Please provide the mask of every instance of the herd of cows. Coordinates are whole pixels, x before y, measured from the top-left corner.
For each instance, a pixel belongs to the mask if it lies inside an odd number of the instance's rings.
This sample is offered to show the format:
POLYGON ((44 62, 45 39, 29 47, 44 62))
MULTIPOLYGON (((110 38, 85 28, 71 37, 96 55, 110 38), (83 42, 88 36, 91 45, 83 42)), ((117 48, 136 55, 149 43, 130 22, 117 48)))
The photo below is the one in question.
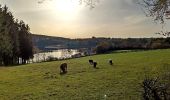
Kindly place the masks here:
MULTIPOLYGON (((67 72, 67 63, 62 63, 60 66, 60 74, 66 74, 67 72)), ((94 66, 93 67, 93 68, 97 68, 97 62, 93 61, 94 60, 89 60, 89 64, 94 66)), ((113 63, 112 59, 109 59, 108 63, 111 65, 113 65, 113 63)))

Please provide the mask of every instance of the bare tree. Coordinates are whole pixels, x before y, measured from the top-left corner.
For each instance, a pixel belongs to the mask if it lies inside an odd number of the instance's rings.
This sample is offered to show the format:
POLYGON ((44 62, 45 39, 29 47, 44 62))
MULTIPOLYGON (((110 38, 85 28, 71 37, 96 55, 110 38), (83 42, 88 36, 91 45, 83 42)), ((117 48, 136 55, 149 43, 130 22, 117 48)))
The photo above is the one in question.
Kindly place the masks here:
POLYGON ((93 8, 97 5, 95 4, 99 2, 99 0, 81 0, 79 1, 81 5, 82 4, 84 3, 92 9, 93 8))
POLYGON ((152 17, 153 17, 155 21, 161 21, 159 22, 164 23, 165 19, 170 19, 170 0, 143 0, 141 1, 143 2, 139 1, 140 3, 143 7, 147 16, 152 17))
MULTIPOLYGON (((84 4, 90 7, 90 9, 94 8, 99 1, 100 0, 79 0, 80 5, 84 4)), ((46 0, 38 0, 38 3, 41 4, 45 1, 48 1, 46 0)), ((75 0, 71 0, 73 1, 75 0)))
MULTIPOLYGON (((142 5, 142 6, 144 9, 144 11, 148 17, 152 17, 153 18, 155 22, 161 22, 159 23, 164 24, 166 20, 170 19, 170 0, 138 0, 140 5, 142 5)), ((164 31, 166 32, 162 31, 157 33, 155 33, 161 35, 165 37, 169 37, 170 36, 170 32, 164 31)))

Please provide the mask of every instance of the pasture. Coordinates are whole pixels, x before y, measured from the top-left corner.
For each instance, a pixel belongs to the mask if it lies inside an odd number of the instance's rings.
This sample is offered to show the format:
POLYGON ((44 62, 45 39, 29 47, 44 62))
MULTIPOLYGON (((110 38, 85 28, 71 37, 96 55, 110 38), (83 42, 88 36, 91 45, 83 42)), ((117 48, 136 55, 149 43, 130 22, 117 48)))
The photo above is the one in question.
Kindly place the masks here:
POLYGON ((135 52, 119 53, 105 54, 92 56, 61 61, 48 62, 33 64, 24 65, 13 67, 0 67, 0 100, 29 100, 33 99, 40 100, 106 100, 137 100, 142 98, 141 93, 142 89, 140 85, 146 74, 152 77, 161 76, 165 73, 170 71, 170 55, 170 49, 166 49, 162 50, 141 51, 135 52), (60 75, 60 64, 64 62, 68 63, 68 73, 64 75, 60 75), (97 69, 93 68, 94 67, 88 63, 89 59, 92 59, 97 62, 97 69), (112 67, 108 62, 108 59, 112 59, 114 64, 112 67))

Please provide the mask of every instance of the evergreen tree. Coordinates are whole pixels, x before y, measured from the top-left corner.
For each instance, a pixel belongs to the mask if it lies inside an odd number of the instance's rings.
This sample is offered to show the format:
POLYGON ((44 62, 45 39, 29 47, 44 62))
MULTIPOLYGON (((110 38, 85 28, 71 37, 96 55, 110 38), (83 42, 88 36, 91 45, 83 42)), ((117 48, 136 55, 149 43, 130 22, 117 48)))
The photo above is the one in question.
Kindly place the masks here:
POLYGON ((11 12, 9 11, 7 6, 1 7, 0 5, 0 65, 8 65, 19 64, 19 58, 22 58, 22 63, 26 63, 26 60, 29 60, 32 56, 33 58, 33 50, 31 34, 29 31, 30 31, 29 26, 27 25, 22 21, 15 20, 11 12))
POLYGON ((12 45, 12 40, 9 33, 10 21, 9 17, 10 15, 9 11, 8 13, 8 9, 6 6, 1 9, 0 20, 1 18, 0 25, 0 42, 1 40, 0 45, 0 51, 1 59, 3 63, 0 64, 3 64, 8 65, 10 63, 10 59, 12 56, 13 51, 12 50, 13 46, 12 45))
POLYGON ((19 34, 19 38, 20 52, 20 56, 22 59, 22 64, 25 64, 26 62, 26 60, 28 60, 33 57, 33 52, 32 39, 30 34, 32 34, 28 31, 30 31, 30 29, 28 25, 27 25, 22 21, 20 21, 19 26, 20 27, 19 34))

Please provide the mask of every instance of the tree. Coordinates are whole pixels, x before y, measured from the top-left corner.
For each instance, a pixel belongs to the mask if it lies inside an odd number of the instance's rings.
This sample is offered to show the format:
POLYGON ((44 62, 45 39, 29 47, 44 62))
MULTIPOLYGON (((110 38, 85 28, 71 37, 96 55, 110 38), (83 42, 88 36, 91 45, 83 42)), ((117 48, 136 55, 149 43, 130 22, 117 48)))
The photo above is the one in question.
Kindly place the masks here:
MULTIPOLYGON (((161 21, 159 22, 164 23, 165 18, 166 19, 170 19, 170 0, 139 0, 139 2, 144 8, 147 15, 147 16, 154 17, 155 22, 156 21, 161 21)), ((99 2, 99 0, 80 0, 81 3, 84 3, 88 5, 92 8, 94 8, 97 2, 99 2)))
POLYGON ((10 63, 10 59, 11 59, 13 53, 12 48, 13 50, 12 42, 12 38, 10 37, 10 33, 9 31, 11 30, 9 30, 11 27, 10 28, 11 20, 10 18, 12 17, 10 12, 8 12, 8 9, 5 5, 2 9, 1 7, 0 16, 0 20, 1 18, 0 25, 0 56, 1 64, 9 65, 8 64, 10 63))
POLYGON ((95 4, 99 2, 99 0, 81 0, 79 1, 81 5, 82 4, 84 3, 90 7, 91 9, 95 7, 97 5, 95 4))
MULTIPOLYGON (((100 0, 79 0, 80 5, 81 4, 85 4, 91 8, 91 9, 95 7, 96 3, 100 2, 98 1, 100 0)), ((38 3, 41 4, 45 1, 48 1, 46 0, 39 0, 38 3)))
POLYGON ((19 26, 19 40, 20 52, 20 56, 22 59, 22 64, 25 64, 27 60, 28 60, 33 57, 33 47, 31 35, 30 34, 32 33, 29 32, 30 30, 29 26, 27 25, 22 21, 20 21, 19 26))
POLYGON ((161 21, 159 22, 164 23, 165 19, 170 19, 170 0, 144 0, 141 2, 140 3, 144 8, 147 15, 148 16, 153 17, 155 21, 161 21))
POLYGON ((94 50, 97 54, 105 53, 111 51, 113 48, 112 44, 109 42, 102 42, 98 44, 94 50))
POLYGON ((27 25, 22 21, 21 20, 19 24, 19 21, 14 19, 14 17, 10 11, 9 11, 7 6, 1 7, 0 5, 0 65, 8 65, 19 64, 19 58, 22 58, 24 63, 33 56, 33 47, 31 35, 30 30, 28 25, 27 25))
MULTIPOLYGON (((155 21, 161 21, 161 23, 164 23, 165 18, 166 19, 170 19, 170 0, 139 0, 139 2, 144 8, 147 15, 147 16, 154 17, 155 21)), ((85 3, 91 7, 92 8, 94 8, 97 2, 99 2, 99 0, 80 0, 80 3, 85 3)))
MULTIPOLYGON (((143 1, 139 3, 143 6, 143 7, 145 10, 146 15, 150 17, 153 17, 156 22, 158 21, 159 22, 162 24, 165 22, 165 19, 170 19, 170 0, 141 0, 143 1)), ((157 34, 164 35, 162 36, 168 37, 170 36, 170 32, 159 32, 155 34, 157 34)))

